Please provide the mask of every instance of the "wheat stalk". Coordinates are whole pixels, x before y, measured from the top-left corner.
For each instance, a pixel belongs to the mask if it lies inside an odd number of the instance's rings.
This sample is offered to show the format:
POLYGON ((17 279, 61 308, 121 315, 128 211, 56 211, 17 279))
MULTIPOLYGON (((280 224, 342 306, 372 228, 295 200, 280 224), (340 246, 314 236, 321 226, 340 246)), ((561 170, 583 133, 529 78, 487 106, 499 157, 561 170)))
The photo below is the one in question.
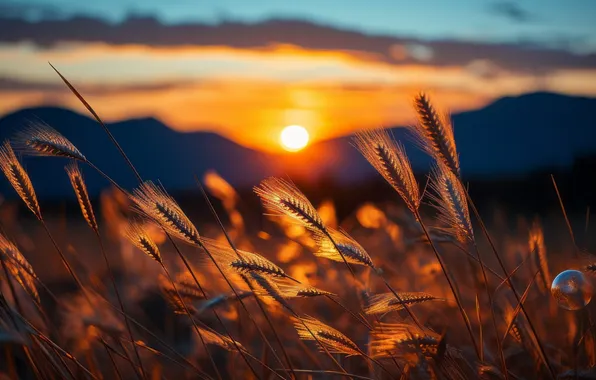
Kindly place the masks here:
POLYGON ((412 128, 417 138, 419 143, 427 153, 433 157, 437 162, 445 165, 455 176, 459 178, 460 172, 459 158, 457 153, 453 129, 448 117, 440 114, 431 103, 429 97, 424 93, 420 93, 415 96, 413 104, 418 117, 418 123, 412 128))
POLYGON ((70 141, 57 131, 42 121, 41 122, 30 123, 29 127, 18 134, 16 139, 25 150, 34 155, 66 157, 86 162, 86 158, 70 141))
POLYGON ((358 132, 354 140, 354 145, 369 162, 401 196, 409 209, 413 212, 419 208, 421 199, 419 188, 403 146, 395 141, 386 130, 376 130, 370 131, 358 132))
POLYGON ((301 340, 314 340, 321 346, 331 353, 340 354, 345 354, 349 356, 362 355, 362 351, 360 349, 355 343, 342 333, 314 318, 310 317, 301 317, 297 318, 294 318, 294 326, 301 340))
POLYGON ((99 233, 98 226, 85 182, 82 174, 75 160, 65 168, 71 183, 72 187, 75 192, 81 211, 88 225, 97 233, 99 233))
POLYGON ((152 181, 145 181, 139 188, 135 189, 130 198, 135 205, 134 210, 154 221, 171 234, 188 243, 197 246, 201 245, 199 234, 196 228, 177 203, 172 197, 167 194, 165 190, 157 186, 152 181))
POLYGON ((27 173, 17 158, 11 146, 10 142, 7 139, 0 148, 0 169, 2 170, 9 182, 27 206, 39 220, 42 220, 41 211, 33 185, 27 173))
POLYGON ((430 186, 436 194, 430 194, 429 198, 434 201, 434 205, 439 212, 438 219, 443 224, 447 226, 446 231, 453 235, 461 243, 466 244, 474 241, 474 235, 464 188, 459 180, 448 168, 443 165, 438 165, 433 171, 430 186))
POLYGON ((427 302, 428 301, 445 300, 424 292, 398 292, 399 300, 391 292, 373 295, 369 299, 369 305, 364 310, 366 314, 384 314, 393 311, 403 310, 404 305, 415 305, 427 302))
POLYGON ((127 224, 124 233, 125 237, 135 246, 140 250, 161 264, 162 262, 160 251, 158 247, 154 241, 149 235, 143 226, 139 221, 132 221, 127 224))

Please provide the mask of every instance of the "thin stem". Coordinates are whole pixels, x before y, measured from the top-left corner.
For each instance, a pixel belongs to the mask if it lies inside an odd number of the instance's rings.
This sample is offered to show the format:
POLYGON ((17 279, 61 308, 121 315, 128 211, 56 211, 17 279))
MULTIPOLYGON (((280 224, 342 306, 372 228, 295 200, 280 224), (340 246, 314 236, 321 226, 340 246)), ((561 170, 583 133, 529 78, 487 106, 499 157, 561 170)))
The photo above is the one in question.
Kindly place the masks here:
MULTIPOLYGON (((220 374, 217 366, 209 350, 208 346, 203 337, 198 326, 197 325, 188 308, 185 301, 179 293, 177 288, 169 272, 162 263, 162 268, 168 279, 172 285, 177 297, 178 297, 181 302, 185 312, 188 316, 194 328, 200 339, 203 346, 219 380, 222 380, 221 374, 220 374)), ((235 341, 232 339, 233 343, 235 341)))
POLYGON ((579 255, 579 250, 576 243, 574 234, 568 217, 566 211, 563 201, 556 182, 554 175, 551 174, 551 178, 555 191, 557 195, 558 199, 564 218, 575 250, 576 256, 577 258, 579 255))
MULTIPOLYGON (((222 222, 214 208, 213 205, 204 189, 204 188, 196 175, 194 175, 195 182, 196 182, 201 192, 217 222, 220 228, 223 232, 230 246, 234 251, 238 259, 242 260, 242 258, 239 254, 237 249, 226 230, 222 222)), ((258 296, 255 295, 255 299, 261 311, 274 334, 276 340, 281 349, 285 359, 291 371, 293 369, 293 365, 277 332, 272 323, 267 311, 263 306, 258 296)), ((251 284, 246 280, 247 285, 252 288, 251 284)), ((296 375, 292 372, 292 373, 296 379, 296 375)))
POLYGON ((465 324, 476 352, 477 356, 480 357, 480 351, 474 336, 470 321, 464 309, 458 294, 450 277, 447 272, 445 264, 434 243, 420 215, 419 211, 415 211, 415 217, 422 229, 441 267, 443 273, 454 296, 459 309, 460 313, 465 324))
MULTIPOLYGON (((120 293, 118 289, 114 275, 110 264, 102 241, 98 231, 94 230, 95 234, 97 238, 106 266, 119 306, 123 313, 126 313, 121 297, 120 293)), ((145 371, 143 367, 142 361, 138 352, 135 345, 133 345, 134 352, 139 365, 140 374, 143 379, 146 379, 145 371)), ((129 321, 125 318, 125 324, 128 333, 130 337, 131 341, 135 341, 129 321)), ((137 370, 133 363, 130 364, 133 364, 133 369, 136 373, 137 370)))
MULTIPOLYGON (((209 299, 209 298, 197 278, 192 268, 186 258, 181 252, 175 243, 172 237, 167 233, 168 238, 173 245, 175 250, 193 279, 199 290, 205 299, 209 299)), ((232 341, 234 345, 241 355, 247 364, 249 368, 256 378, 260 378, 254 369, 250 364, 247 359, 241 351, 237 345, 235 341, 227 331, 228 331, 225 325, 214 308, 211 309, 216 318, 224 329, 232 341)), ((232 289, 238 300, 243 304, 242 300, 225 276, 224 277, 232 289)), ((215 262, 210 253, 211 260, 215 262)), ((220 268, 220 272, 223 276, 223 273, 220 268)), ((245 307, 245 309, 248 314, 248 310, 245 307)))
POLYGON ((87 109, 94 117, 97 121, 102 127, 112 142, 116 147, 120 153, 139 181, 142 182, 141 176, 135 168, 130 160, 123 150, 120 145, 104 123, 99 116, 91 106, 74 87, 52 64, 48 62, 52 69, 56 72, 71 91, 87 109))
POLYGON ((537 332, 526 310, 522 303, 519 295, 511 279, 508 275, 508 271, 507 270, 485 225, 476 207, 467 190, 463 188, 470 206, 478 221, 480 226, 490 245, 494 255, 498 262, 517 301, 521 305, 521 309, 535 338, 538 345, 541 358, 547 367, 547 368, 552 379, 556 379, 556 374, 547 357, 546 352, 537 332))
POLYGON ((509 377, 505 358, 501 342, 498 336, 498 331, 496 319, 492 300, 492 296, 490 291, 487 277, 482 260, 481 255, 476 244, 474 243, 475 252, 480 264, 481 269, 483 277, 483 281, 485 285, 485 289, 488 299, 492 322, 495 334, 497 345, 497 349, 499 353, 500 358, 503 371, 507 380, 509 377))
MULTIPOLYGON (((185 362, 188 368, 194 371, 197 375, 201 375, 201 371, 197 368, 183 356, 179 353, 172 347, 162 339, 155 334, 149 329, 129 315, 121 311, 120 309, 98 294, 105 303, 115 311, 134 324, 139 328, 148 334, 160 344, 162 345, 178 357, 184 362, 185 362)), ((36 276, 35 279, 38 283, 50 296, 57 304, 61 305, 62 303, 60 299, 47 287, 43 281, 36 276)), ((20 262, 16 262, 20 266, 25 269, 20 262)))

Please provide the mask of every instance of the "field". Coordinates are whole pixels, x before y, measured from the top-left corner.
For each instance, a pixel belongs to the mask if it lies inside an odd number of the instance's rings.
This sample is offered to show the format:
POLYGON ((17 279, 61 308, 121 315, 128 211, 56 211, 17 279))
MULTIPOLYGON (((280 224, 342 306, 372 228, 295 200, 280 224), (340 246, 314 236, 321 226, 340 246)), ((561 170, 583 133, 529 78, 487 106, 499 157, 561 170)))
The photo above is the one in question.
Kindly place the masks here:
MULTIPOLYGON (((424 93, 412 101, 420 120, 413 131, 422 147, 436 163, 427 184, 413 173, 401 145, 383 130, 358 133, 353 142, 393 191, 391 200, 365 202, 346 210, 337 200, 350 197, 350 189, 338 189, 338 195, 313 203, 290 179, 266 178, 251 193, 239 193, 214 172, 200 178, 192 201, 179 203, 159 185, 143 181, 130 163, 131 175, 140 179, 136 189, 122 189, 117 182, 98 199, 89 199, 82 172, 98 170, 73 144, 49 126, 40 124, 2 146, 0 167, 21 199, 0 204, 2 276, 1 318, 4 353, 2 368, 8 378, 183 378, 230 379, 243 378, 466 379, 595 378, 596 352, 591 299, 589 241, 589 214, 566 213, 564 197, 557 198, 544 215, 528 217, 497 209, 476 209, 473 189, 464 181, 451 125, 424 93), (15 152, 70 160, 65 174, 70 178, 79 203, 47 213, 15 152), (571 268, 579 271, 551 293, 551 285, 558 272, 571 268), (260 199, 263 208, 249 207, 260 199)), ((546 191, 556 194, 554 181, 546 191)))

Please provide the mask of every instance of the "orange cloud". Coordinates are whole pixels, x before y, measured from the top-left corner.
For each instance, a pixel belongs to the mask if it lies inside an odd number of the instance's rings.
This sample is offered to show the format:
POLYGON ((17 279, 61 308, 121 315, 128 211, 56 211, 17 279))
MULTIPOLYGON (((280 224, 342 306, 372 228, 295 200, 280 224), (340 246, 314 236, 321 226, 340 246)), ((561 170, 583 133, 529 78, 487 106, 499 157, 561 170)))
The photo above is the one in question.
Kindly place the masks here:
POLYGON ((479 107, 498 97, 540 90, 549 90, 573 94, 596 95, 596 70, 574 70, 558 71, 546 78, 503 70, 488 70, 491 62, 479 61, 466 66, 434 66, 427 64, 393 65, 378 59, 372 54, 344 51, 323 51, 283 45, 251 50, 225 47, 155 47, 128 45, 114 46, 100 44, 84 45, 66 45, 50 50, 40 50, 24 44, 1 48, 0 55, 6 64, 0 67, 0 78, 12 78, 0 85, 0 114, 27 106, 45 104, 60 105, 83 111, 82 106, 65 88, 47 65, 49 59, 75 84, 87 99, 106 120, 153 116, 180 131, 213 130, 244 145, 263 150, 279 151, 279 133, 285 125, 299 124, 308 129, 313 141, 344 135, 357 129, 409 124, 412 119, 410 100, 413 93, 421 89, 432 91, 438 102, 454 112, 479 107))

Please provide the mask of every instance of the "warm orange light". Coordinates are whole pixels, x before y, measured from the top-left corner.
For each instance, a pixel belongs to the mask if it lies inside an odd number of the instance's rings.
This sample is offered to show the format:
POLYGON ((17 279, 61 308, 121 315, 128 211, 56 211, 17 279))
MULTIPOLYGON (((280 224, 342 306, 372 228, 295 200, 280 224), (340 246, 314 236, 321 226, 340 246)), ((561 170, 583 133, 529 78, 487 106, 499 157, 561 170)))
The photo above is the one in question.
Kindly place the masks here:
POLYGON ((298 151, 302 149, 307 145, 309 140, 309 136, 308 132, 304 127, 297 125, 292 125, 284 128, 281 133, 280 138, 281 143, 283 148, 288 151, 298 151))

